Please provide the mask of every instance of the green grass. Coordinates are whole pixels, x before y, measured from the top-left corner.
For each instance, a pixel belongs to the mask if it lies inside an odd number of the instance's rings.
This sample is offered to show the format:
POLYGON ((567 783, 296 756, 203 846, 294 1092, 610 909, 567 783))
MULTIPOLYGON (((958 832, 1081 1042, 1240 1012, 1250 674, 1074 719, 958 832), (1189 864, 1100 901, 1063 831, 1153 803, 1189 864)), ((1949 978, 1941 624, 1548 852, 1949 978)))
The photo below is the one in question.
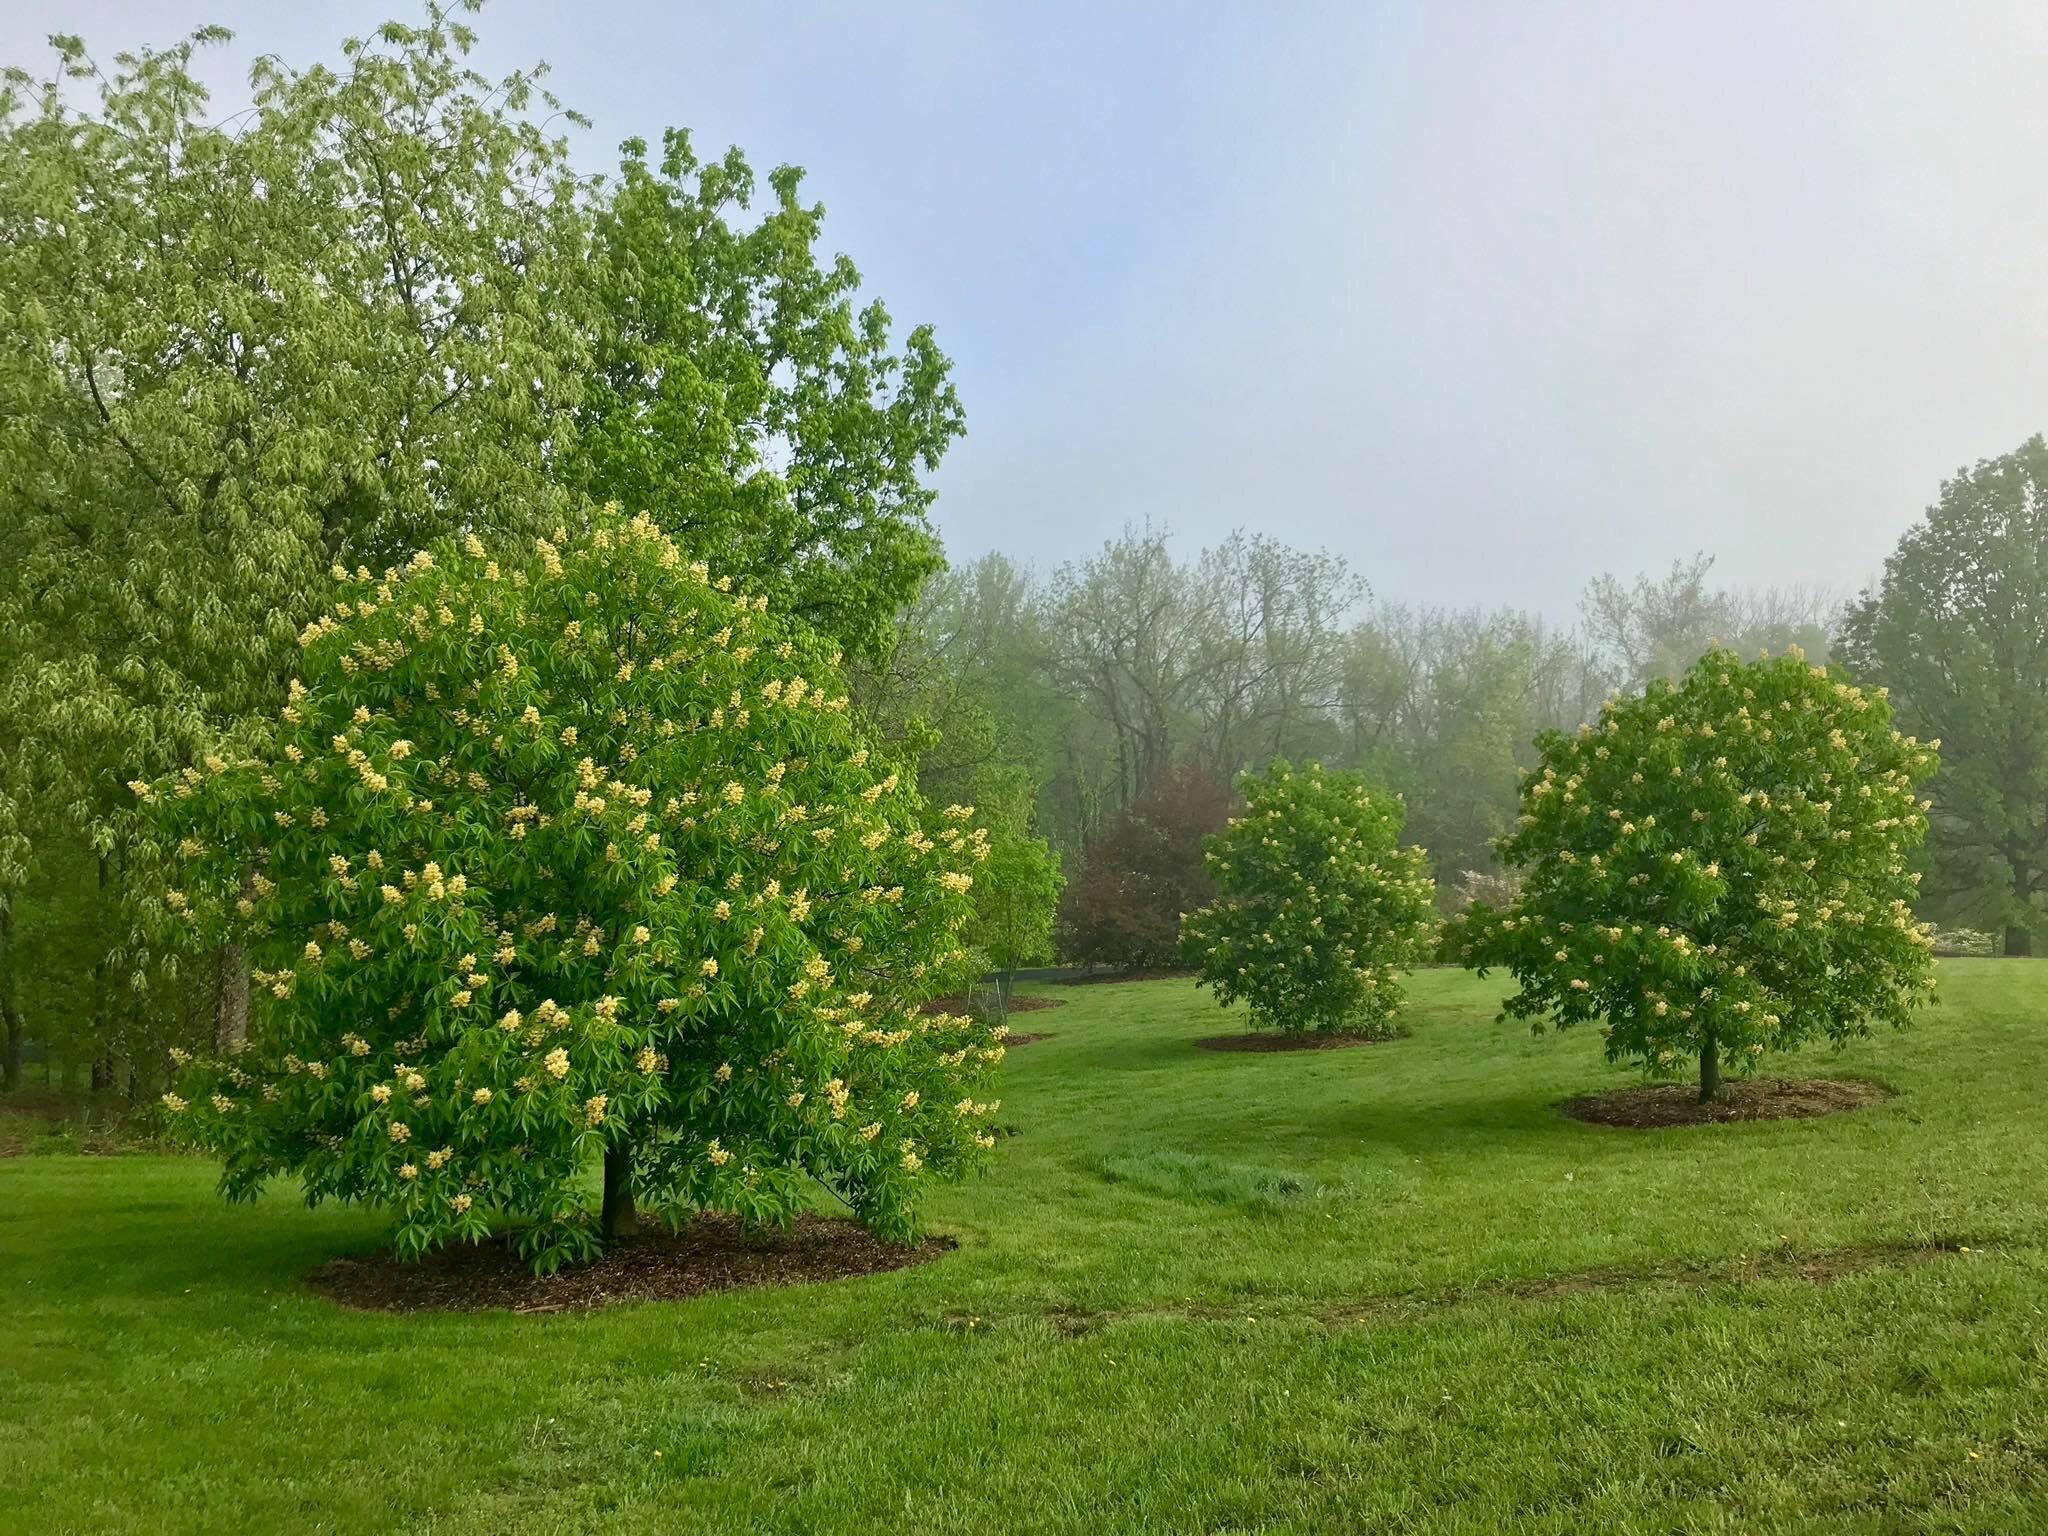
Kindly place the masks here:
POLYGON ((1627 1080, 1602 1065, 1590 1033, 1539 1039, 1491 1019, 1498 988, 1450 971, 1416 977, 1409 1040, 1355 1050, 1278 1056, 1199 1053, 1188 1042, 1230 1026, 1184 981, 1059 989, 1068 1006, 1019 1021, 1055 1036, 1011 1055, 1002 1118, 1016 1128, 991 1176, 943 1193, 932 1214, 963 1246, 938 1264, 855 1281, 564 1316, 348 1315, 303 1290, 298 1277, 327 1256, 377 1244, 374 1214, 304 1209, 281 1191, 251 1209, 220 1205, 206 1165, 170 1157, 21 1157, 0 1161, 0 1522, 8 1532, 340 1531, 523 1532, 1708 1532, 2048 1530, 2048 963, 1945 963, 1945 1000, 1911 1033, 1794 1061, 1787 1070, 1875 1077, 1898 1091, 1885 1105, 1825 1120, 1638 1132, 1585 1127, 1554 1113, 1559 1097, 1627 1080))

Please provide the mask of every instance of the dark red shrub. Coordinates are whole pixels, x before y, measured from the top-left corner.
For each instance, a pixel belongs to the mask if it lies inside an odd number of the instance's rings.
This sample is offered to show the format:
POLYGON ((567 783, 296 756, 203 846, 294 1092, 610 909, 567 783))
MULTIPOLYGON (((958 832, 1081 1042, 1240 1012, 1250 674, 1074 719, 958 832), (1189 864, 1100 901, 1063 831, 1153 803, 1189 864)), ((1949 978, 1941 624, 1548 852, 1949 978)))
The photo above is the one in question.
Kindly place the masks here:
POLYGON ((1216 894, 1202 859, 1202 839, 1223 827, 1234 806, 1230 789, 1196 768, 1182 768, 1166 774, 1082 849, 1065 888, 1058 913, 1057 946, 1063 961, 1155 969, 1178 966, 1180 915, 1205 905, 1216 894))

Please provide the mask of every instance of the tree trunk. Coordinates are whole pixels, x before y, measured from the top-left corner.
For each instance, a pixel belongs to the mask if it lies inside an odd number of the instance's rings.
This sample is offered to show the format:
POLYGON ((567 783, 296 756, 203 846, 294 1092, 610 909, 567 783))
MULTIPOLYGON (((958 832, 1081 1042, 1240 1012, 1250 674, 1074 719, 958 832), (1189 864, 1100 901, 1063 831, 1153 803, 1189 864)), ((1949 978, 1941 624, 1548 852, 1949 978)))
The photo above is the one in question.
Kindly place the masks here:
POLYGON ((1700 1076, 1699 1101, 1703 1103, 1712 1101, 1719 1095, 1721 1080, 1717 1038, 1709 1033, 1703 1042, 1700 1054, 1700 1076))
POLYGON ((8 1090, 18 1086, 21 1074, 25 1030, 20 1014, 9 999, 0 999, 0 1026, 4 1026, 4 1039, 0 1039, 0 1081, 8 1090))
POLYGON ((1006 969, 998 974, 997 990, 998 1008, 998 1017, 1001 1022, 1007 1023, 1010 1002, 1013 986, 1013 971, 1006 969))
POLYGON ((633 1235, 638 1229, 637 1215, 630 1186, 631 1156, 629 1147, 619 1142, 606 1145, 604 1157, 603 1201, 600 1222, 602 1239, 608 1244, 617 1239, 633 1235))
POLYGON ((2032 952, 2032 930, 2026 918, 2031 915, 2035 882, 2035 871, 2024 857, 2016 852, 2007 850, 2007 859, 2012 878, 2012 892, 2017 905, 2017 915, 2006 924, 2004 953, 2009 956, 2030 956, 2032 952))
POLYGON ((0 909, 0 1029, 4 1029, 4 1036, 0 1036, 0 1083, 8 1089, 16 1087, 20 1079, 25 1031, 23 1021, 14 1001, 14 969, 11 945, 13 925, 12 909, 0 909))
POLYGON ((224 1056, 236 1054, 246 1045, 248 1031, 250 978, 246 954, 240 943, 222 945, 218 953, 218 973, 215 1002, 215 1030, 217 1051, 224 1056))

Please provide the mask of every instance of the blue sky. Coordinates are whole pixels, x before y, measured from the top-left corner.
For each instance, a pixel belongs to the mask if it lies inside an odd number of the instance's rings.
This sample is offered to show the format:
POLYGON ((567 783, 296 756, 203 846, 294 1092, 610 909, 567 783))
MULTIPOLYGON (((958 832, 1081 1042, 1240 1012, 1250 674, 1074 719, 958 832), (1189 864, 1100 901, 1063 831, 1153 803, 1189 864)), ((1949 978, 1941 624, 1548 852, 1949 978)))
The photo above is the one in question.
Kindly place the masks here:
MULTIPOLYGON (((827 244, 850 253, 900 322, 930 321, 957 364, 970 432, 942 470, 938 523, 957 556, 999 547, 1043 568, 1084 555, 1127 519, 1167 523, 1187 550, 1242 525, 1345 554, 1387 599, 1515 604, 1567 615, 1587 577, 1708 549, 1731 581, 1859 585, 1954 469, 2048 426, 2048 208, 2038 167, 2048 139, 2048 6, 2014 3, 1218 5, 494 4, 478 20, 487 70, 548 59, 556 92, 595 121, 578 152, 601 168, 620 138, 686 124, 707 150, 738 142, 759 166, 798 162, 829 211, 827 244)), ((236 0, 76 0, 0 15, 0 59, 35 64, 52 25, 82 32, 101 54, 217 19, 238 33, 210 70, 228 101, 254 52, 308 60, 407 4, 288 6, 236 0)))

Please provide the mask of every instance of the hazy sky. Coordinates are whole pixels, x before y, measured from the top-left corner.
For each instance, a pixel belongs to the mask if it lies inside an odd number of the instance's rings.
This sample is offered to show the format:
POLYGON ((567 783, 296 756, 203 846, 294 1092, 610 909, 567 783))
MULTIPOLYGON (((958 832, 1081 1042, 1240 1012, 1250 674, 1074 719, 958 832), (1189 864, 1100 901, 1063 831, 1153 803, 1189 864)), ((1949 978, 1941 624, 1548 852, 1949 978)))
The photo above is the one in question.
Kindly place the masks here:
MULTIPOLYGON (((1566 614, 1591 573, 1652 567, 1705 547, 1730 581, 1860 584, 1954 469, 2048 427, 2047 6, 2037 3, 1820 3, 1168 4, 528 3, 495 0, 478 20, 488 72, 546 58, 557 93, 594 119, 581 158, 608 167, 617 140, 682 123, 710 150, 738 142, 759 167, 795 161, 828 211, 827 245, 851 254, 900 322, 930 321, 956 363, 970 430, 942 470, 938 524, 957 557, 999 547, 1043 567, 1085 554, 1127 519, 1164 521, 1187 551, 1241 524, 1346 554, 1383 597, 1432 602, 1514 602, 1566 614)), ((48 29, 79 30, 101 55, 217 19, 238 33, 212 70, 228 101, 253 53, 330 58, 341 35, 412 10, 407 0, 303 6, 240 0, 73 0, 0 8, 0 60, 40 65, 48 29)))

